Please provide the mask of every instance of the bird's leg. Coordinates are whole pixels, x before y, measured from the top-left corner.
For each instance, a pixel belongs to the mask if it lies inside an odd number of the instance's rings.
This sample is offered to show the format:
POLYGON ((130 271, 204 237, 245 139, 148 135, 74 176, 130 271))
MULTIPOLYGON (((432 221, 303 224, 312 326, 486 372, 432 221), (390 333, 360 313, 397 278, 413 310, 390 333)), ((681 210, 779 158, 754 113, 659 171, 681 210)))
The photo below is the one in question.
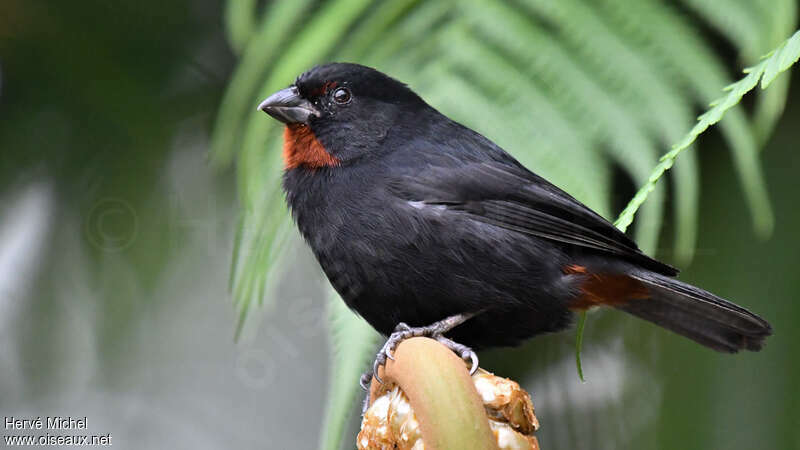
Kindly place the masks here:
POLYGON ((478 369, 478 357, 470 348, 446 338, 443 334, 449 331, 481 312, 477 312, 458 314, 451 316, 427 326, 421 327, 411 327, 404 323, 400 322, 377 354, 371 371, 362 375, 360 382, 363 389, 368 390, 370 381, 373 375, 378 382, 383 383, 378 375, 378 368, 386 363, 387 359, 394 359, 392 353, 402 341, 412 337, 423 336, 433 338, 453 351, 463 359, 471 362, 470 375, 478 369))

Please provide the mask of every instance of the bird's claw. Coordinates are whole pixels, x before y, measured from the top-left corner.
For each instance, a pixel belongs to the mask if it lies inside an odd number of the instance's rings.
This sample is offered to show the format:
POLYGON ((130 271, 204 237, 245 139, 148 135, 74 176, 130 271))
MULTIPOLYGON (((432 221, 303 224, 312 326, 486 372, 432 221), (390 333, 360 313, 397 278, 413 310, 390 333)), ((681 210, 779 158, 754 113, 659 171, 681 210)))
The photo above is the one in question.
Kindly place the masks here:
POLYGON ((383 385, 383 381, 378 374, 380 366, 384 366, 387 360, 394 360, 393 352, 402 341, 412 337, 422 336, 429 337, 436 340, 444 345, 465 360, 471 362, 470 375, 474 374, 478 367, 479 360, 475 352, 470 348, 445 337, 443 333, 452 328, 449 324, 438 322, 430 326, 413 328, 402 322, 400 322, 375 357, 371 373, 362 374, 361 383, 363 389, 367 390, 372 376, 383 385))
MULTIPOLYGON (((396 327, 393 334, 398 333, 404 333, 411 332, 413 337, 413 332, 411 327, 404 322, 400 322, 396 327)), ((399 344, 399 340, 395 346, 391 348, 387 348, 385 352, 385 356, 390 360, 394 361, 395 359, 393 355, 394 347, 399 344)), ((391 340, 391 335, 390 338, 391 340)), ((387 342, 388 344, 388 339, 387 342)))
POLYGON ((370 385, 373 378, 383 385, 383 381, 378 374, 381 366, 385 365, 387 359, 394 360, 393 352, 402 341, 412 337, 425 336, 436 340, 457 354, 462 359, 471 363, 470 375, 474 374, 478 368, 479 361, 475 352, 470 348, 445 337, 444 334, 479 313, 481 311, 454 315, 425 327, 411 327, 405 323, 399 322, 394 331, 388 338, 376 356, 371 371, 363 374, 360 379, 359 384, 367 393, 362 409, 362 416, 366 411, 370 402, 370 385))
POLYGON ((371 379, 373 378, 373 373, 371 372, 366 372, 361 375, 359 382, 359 384, 363 390, 368 391, 370 388, 371 379))
POLYGON ((397 327, 395 332, 392 333, 377 354, 374 361, 372 371, 372 375, 379 383, 383 384, 383 381, 378 374, 381 366, 385 365, 387 359, 394 360, 393 352, 399 344, 402 341, 416 335, 416 330, 401 322, 397 327))
POLYGON ((458 355, 465 361, 469 361, 471 365, 469 373, 472 375, 476 372, 479 366, 479 360, 477 355, 471 348, 440 335, 433 337, 439 342, 444 345, 458 355))

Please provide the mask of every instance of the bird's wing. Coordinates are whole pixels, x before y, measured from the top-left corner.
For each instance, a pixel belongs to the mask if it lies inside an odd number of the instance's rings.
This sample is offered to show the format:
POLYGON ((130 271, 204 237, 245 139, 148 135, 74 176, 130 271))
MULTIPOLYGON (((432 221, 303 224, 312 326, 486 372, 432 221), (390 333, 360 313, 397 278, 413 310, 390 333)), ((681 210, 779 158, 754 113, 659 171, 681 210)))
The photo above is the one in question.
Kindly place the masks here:
POLYGON ((677 275, 676 269, 644 255, 632 240, 606 220, 565 192, 523 167, 496 161, 466 163, 457 167, 430 167, 417 174, 399 177, 389 180, 390 190, 396 195, 408 201, 444 206, 451 210, 469 214, 472 219, 553 241, 615 255, 648 269, 667 275, 677 275))

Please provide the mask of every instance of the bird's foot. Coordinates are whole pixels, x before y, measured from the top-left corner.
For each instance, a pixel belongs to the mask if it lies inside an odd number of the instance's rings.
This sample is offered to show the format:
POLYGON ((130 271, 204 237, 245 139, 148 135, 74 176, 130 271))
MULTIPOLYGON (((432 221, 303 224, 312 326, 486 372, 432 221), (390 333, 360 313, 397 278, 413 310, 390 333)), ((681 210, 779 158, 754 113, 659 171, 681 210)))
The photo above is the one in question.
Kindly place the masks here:
POLYGON ((471 363, 469 374, 472 375, 476 372, 479 366, 479 362, 477 354, 469 347, 451 340, 443 336, 438 336, 434 338, 455 353, 462 359, 471 363))
POLYGON ((471 362, 470 374, 474 374, 478 367, 478 358, 475 352, 468 347, 446 338, 444 334, 477 314, 478 313, 458 314, 424 327, 411 327, 404 323, 400 322, 377 354, 371 371, 361 375, 360 384, 363 389, 369 390, 369 385, 373 376, 381 385, 383 381, 378 375, 378 369, 385 364, 388 359, 394 360, 393 352, 401 342, 412 337, 429 337, 436 340, 450 349, 463 359, 471 362))

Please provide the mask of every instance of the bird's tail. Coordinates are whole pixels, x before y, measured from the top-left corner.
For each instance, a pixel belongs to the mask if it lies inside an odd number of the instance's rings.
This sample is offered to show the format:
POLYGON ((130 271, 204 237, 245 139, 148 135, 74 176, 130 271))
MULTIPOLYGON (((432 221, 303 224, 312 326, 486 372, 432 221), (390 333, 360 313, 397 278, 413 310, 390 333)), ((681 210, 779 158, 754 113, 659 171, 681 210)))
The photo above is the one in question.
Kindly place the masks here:
POLYGON ((772 332, 770 324, 758 316, 739 306, 696 287, 666 276, 647 271, 629 274, 630 277, 642 283, 649 291, 649 298, 636 299, 614 306, 622 310, 689 338, 705 346, 721 352, 735 353, 742 349, 756 351, 761 350, 765 339, 772 332))

